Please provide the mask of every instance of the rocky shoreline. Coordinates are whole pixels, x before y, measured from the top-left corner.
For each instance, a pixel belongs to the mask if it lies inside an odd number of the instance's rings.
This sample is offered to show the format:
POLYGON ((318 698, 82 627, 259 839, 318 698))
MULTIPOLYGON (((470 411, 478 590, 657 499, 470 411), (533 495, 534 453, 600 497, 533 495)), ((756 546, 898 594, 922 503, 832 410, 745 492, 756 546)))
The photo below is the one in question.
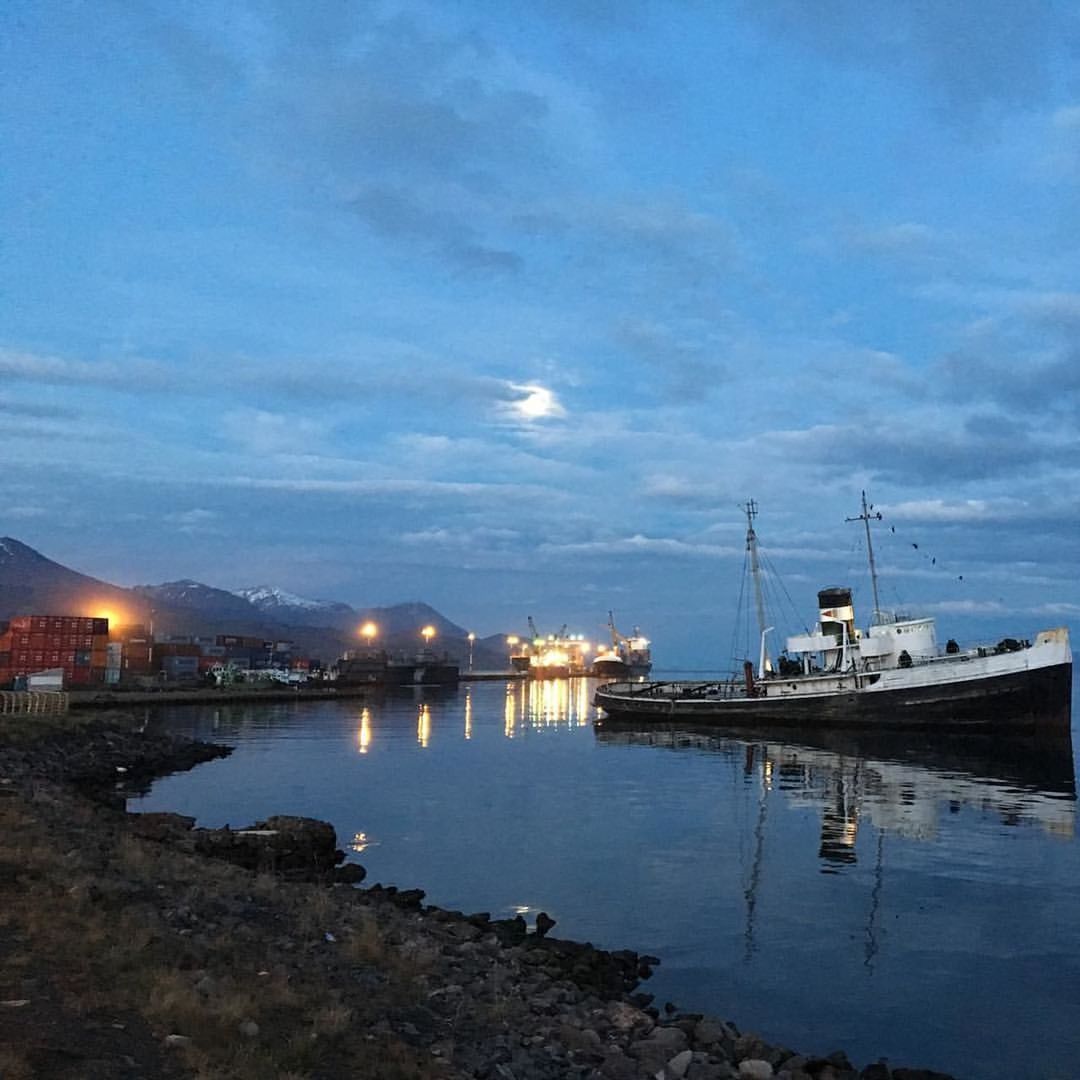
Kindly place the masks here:
POLYGON ((806 1057, 718 1019, 657 1007, 638 986, 658 960, 629 950, 607 951, 554 937, 546 915, 530 930, 522 918, 502 920, 425 905, 423 891, 357 885, 364 872, 343 860, 331 825, 281 816, 238 830, 202 830, 180 814, 124 814, 124 797, 157 777, 230 752, 226 748, 139 732, 115 717, 80 725, 0 733, 0 870, 0 981, 0 1076, 8 1077, 300 1077, 473 1078, 497 1080, 684 1080, 948 1080, 944 1074, 874 1062, 859 1070, 840 1051, 825 1057, 806 1057))

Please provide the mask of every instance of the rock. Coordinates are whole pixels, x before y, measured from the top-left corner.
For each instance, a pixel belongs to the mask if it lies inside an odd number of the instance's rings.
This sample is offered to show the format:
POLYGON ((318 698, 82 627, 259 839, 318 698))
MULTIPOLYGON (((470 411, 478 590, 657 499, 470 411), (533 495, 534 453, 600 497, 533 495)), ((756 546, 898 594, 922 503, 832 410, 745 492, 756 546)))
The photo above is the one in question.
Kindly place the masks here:
POLYGON ((676 1078, 676 1080, 681 1080, 685 1077, 693 1059, 693 1054, 691 1050, 687 1049, 678 1053, 667 1062, 664 1068, 666 1076, 676 1078))
POLYGON ((233 863, 249 870, 271 872, 291 881, 314 881, 328 879, 345 855, 336 848, 336 835, 332 826, 325 822, 303 817, 275 816, 244 830, 194 830, 194 844, 196 852, 233 863))
POLYGON ((638 1080, 641 1074, 639 1063, 625 1054, 619 1047, 611 1047, 607 1051, 598 1071, 607 1080, 638 1080))
POLYGON ((736 1080, 738 1074, 733 1066, 725 1062, 698 1062, 694 1061, 688 1070, 685 1080, 736 1080))
POLYGON ((678 1053, 687 1048, 687 1036, 681 1029, 676 1027, 661 1026, 653 1029, 644 1041, 652 1045, 661 1047, 673 1054, 678 1053))
POLYGON ((180 837, 194 828, 196 821, 194 817, 176 813, 160 812, 147 812, 128 814, 129 827, 134 834, 152 840, 163 841, 180 837))
POLYGON ((362 882, 366 876, 366 869, 360 864, 353 862, 348 862, 334 869, 334 880, 339 883, 352 885, 362 882))
POLYGON ((695 1046, 710 1047, 722 1042, 726 1039, 728 1033, 725 1027, 721 1022, 708 1018, 704 1018, 695 1024, 692 1036, 692 1041, 695 1046))
POLYGON ((753 1059, 770 1060, 770 1047, 759 1035, 753 1032, 746 1032, 734 1038, 734 1053, 737 1060, 753 1059))
POLYGON ((542 938, 556 925, 556 920, 552 919, 546 912, 542 911, 537 914, 535 929, 536 936, 542 938))
POLYGON ((183 1048, 191 1045, 192 1041, 190 1037, 180 1034, 173 1033, 166 1036, 163 1041, 165 1046, 172 1048, 183 1048))
POLYGON ((564 1023, 558 1028, 558 1042, 569 1051, 593 1055, 599 1060, 603 1059, 605 1055, 605 1047, 599 1035, 594 1031, 588 1028, 577 1028, 572 1025, 564 1023))
POLYGON ((742 1080, 769 1080, 774 1074, 773 1066, 768 1061, 757 1058, 747 1058, 739 1063, 738 1074, 742 1080))
POLYGON ((527 934, 527 924, 522 916, 518 915, 512 918, 491 921, 490 926, 495 932, 500 942, 505 945, 517 944, 523 941, 527 934))
POLYGON ((654 1025, 653 1020, 641 1010, 623 1002, 616 1001, 608 1005, 605 1014, 608 1020, 617 1031, 627 1032, 636 1027, 646 1032, 651 1031, 654 1025))
POLYGON ((260 1032, 259 1026, 254 1020, 246 1019, 238 1025, 238 1032, 246 1038, 251 1039, 257 1038, 260 1032))
POLYGON ((885 1062, 878 1062, 867 1065, 860 1074, 860 1080, 891 1080, 890 1070, 885 1062))

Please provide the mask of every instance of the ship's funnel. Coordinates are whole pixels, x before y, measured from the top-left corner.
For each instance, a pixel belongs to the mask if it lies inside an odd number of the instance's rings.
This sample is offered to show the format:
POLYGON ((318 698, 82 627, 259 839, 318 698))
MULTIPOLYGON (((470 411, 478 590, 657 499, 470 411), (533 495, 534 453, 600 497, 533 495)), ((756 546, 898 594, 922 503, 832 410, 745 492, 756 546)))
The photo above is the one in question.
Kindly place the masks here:
POLYGON ((821 589, 818 594, 820 624, 823 633, 835 636, 838 641, 843 639, 843 627, 846 626, 849 641, 854 641, 856 637, 851 589, 844 587, 821 589))

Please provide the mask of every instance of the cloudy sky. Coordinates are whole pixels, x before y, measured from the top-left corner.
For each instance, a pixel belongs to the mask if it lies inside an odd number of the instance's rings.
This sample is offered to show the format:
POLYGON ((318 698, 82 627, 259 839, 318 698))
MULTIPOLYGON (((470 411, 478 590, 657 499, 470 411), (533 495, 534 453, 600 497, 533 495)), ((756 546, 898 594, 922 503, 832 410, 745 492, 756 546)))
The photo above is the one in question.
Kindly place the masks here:
POLYGON ((658 662, 703 664, 724 652, 743 559, 741 502, 757 500, 762 541, 798 607, 812 617, 817 586, 850 582, 869 608, 859 526, 848 524, 864 487, 886 520, 878 527, 883 602, 939 612, 945 630, 1027 635, 1080 613, 1080 19, 1073 4, 862 0, 742 2, 330 3, 10 3, 0 13, 3 165, 0 178, 0 529, 81 570, 125 584, 189 577, 227 588, 266 583, 362 605, 424 599, 480 634, 561 623, 595 634, 609 611, 653 636, 658 662))

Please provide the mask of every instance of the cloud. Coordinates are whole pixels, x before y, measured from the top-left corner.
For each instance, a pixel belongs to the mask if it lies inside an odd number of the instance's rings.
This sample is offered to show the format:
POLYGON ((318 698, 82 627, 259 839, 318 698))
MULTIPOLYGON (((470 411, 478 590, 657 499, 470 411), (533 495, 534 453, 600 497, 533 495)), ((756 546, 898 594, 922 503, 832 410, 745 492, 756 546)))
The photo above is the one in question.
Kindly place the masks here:
POLYGON ((349 199, 347 204, 375 233, 391 241, 404 239, 420 243, 429 253, 439 255, 449 263, 466 270, 478 272, 517 273, 525 263, 520 253, 482 243, 465 215, 447 213, 444 199, 437 200, 437 206, 420 202, 416 193, 392 189, 384 185, 370 185, 349 199))
POLYGON ((185 511, 174 511, 164 515, 163 520, 169 524, 176 527, 177 531, 187 535, 197 535, 212 531, 211 524, 218 521, 220 516, 217 512, 202 508, 193 508, 185 511))
POLYGON ((224 435, 249 453, 259 456, 294 452, 309 453, 324 442, 331 431, 332 425, 325 420, 253 408, 241 408, 226 412, 221 419, 221 430, 224 435))
POLYGON ((767 5, 745 0, 740 9, 744 16, 770 33, 837 62, 878 73, 882 79, 917 81, 932 94, 940 109, 959 123, 993 108, 1028 106, 1045 98, 1052 91, 1056 63, 1067 63, 1075 56, 1080 35, 1080 19, 1074 9, 1066 5, 1023 5, 1011 0, 982 0, 977 5, 958 3, 895 4, 888 0, 838 0, 826 5, 808 5, 798 0, 775 0, 767 5))
POLYGON ((563 554, 607 556, 612 555, 660 555, 717 558, 743 554, 743 546, 724 546, 689 542, 674 538, 651 537, 638 533, 630 536, 600 540, 564 543, 546 542, 539 545, 539 551, 546 554, 563 554))
POLYGON ((18 418, 26 418, 42 420, 72 420, 80 417, 82 413, 78 410, 59 405, 41 403, 22 400, 10 397, 0 397, 0 414, 8 415, 18 418))
POLYGON ((480 482, 445 481, 388 477, 363 479, 299 477, 295 478, 237 476, 222 479, 221 483, 226 486, 268 491, 276 491, 300 495, 319 495, 369 497, 423 496, 428 497, 450 496, 457 497, 493 496, 518 499, 528 502, 542 496, 550 501, 554 497, 552 491, 525 484, 492 484, 480 482))
POLYGON ((15 380, 64 386, 74 385, 97 386, 132 392, 159 391, 178 386, 179 380, 169 367, 160 362, 133 357, 121 361, 109 360, 98 361, 72 360, 4 348, 0 348, 0 376, 15 380))
POLYGON ((1026 501, 1015 498, 946 500, 939 499, 909 500, 893 504, 881 504, 880 508, 890 520, 919 521, 944 523, 999 522, 1009 522, 1030 516, 1030 506, 1026 501))
MULTIPOLYGON (((725 367, 716 360, 715 352, 718 347, 715 343, 699 340, 676 333, 671 327, 657 322, 636 318, 627 318, 618 323, 615 332, 615 342, 634 357, 642 361, 666 377, 668 396, 675 400, 689 396, 696 400, 709 395, 728 379, 725 367)), ((706 327, 696 327, 699 334, 707 332, 706 327)))
POLYGON ((875 253, 908 255, 925 253, 942 239, 936 230, 924 224, 913 222, 905 222, 886 226, 852 228, 846 232, 845 239, 849 248, 875 253))
POLYGON ((884 428, 848 426, 819 426, 800 431, 777 433, 759 440, 763 444, 771 444, 783 459, 826 468, 850 468, 854 462, 873 480, 899 486, 994 480, 1028 474, 1038 465, 1057 461, 1061 449, 1052 441, 1001 418, 970 417, 958 427, 954 420, 944 418, 939 426, 905 420, 884 428))
POLYGON ((505 528, 481 527, 467 529, 463 528, 435 527, 426 529, 402 533, 401 539, 403 543, 415 546, 434 546, 464 550, 478 550, 503 547, 521 542, 521 533, 517 530, 505 528))

